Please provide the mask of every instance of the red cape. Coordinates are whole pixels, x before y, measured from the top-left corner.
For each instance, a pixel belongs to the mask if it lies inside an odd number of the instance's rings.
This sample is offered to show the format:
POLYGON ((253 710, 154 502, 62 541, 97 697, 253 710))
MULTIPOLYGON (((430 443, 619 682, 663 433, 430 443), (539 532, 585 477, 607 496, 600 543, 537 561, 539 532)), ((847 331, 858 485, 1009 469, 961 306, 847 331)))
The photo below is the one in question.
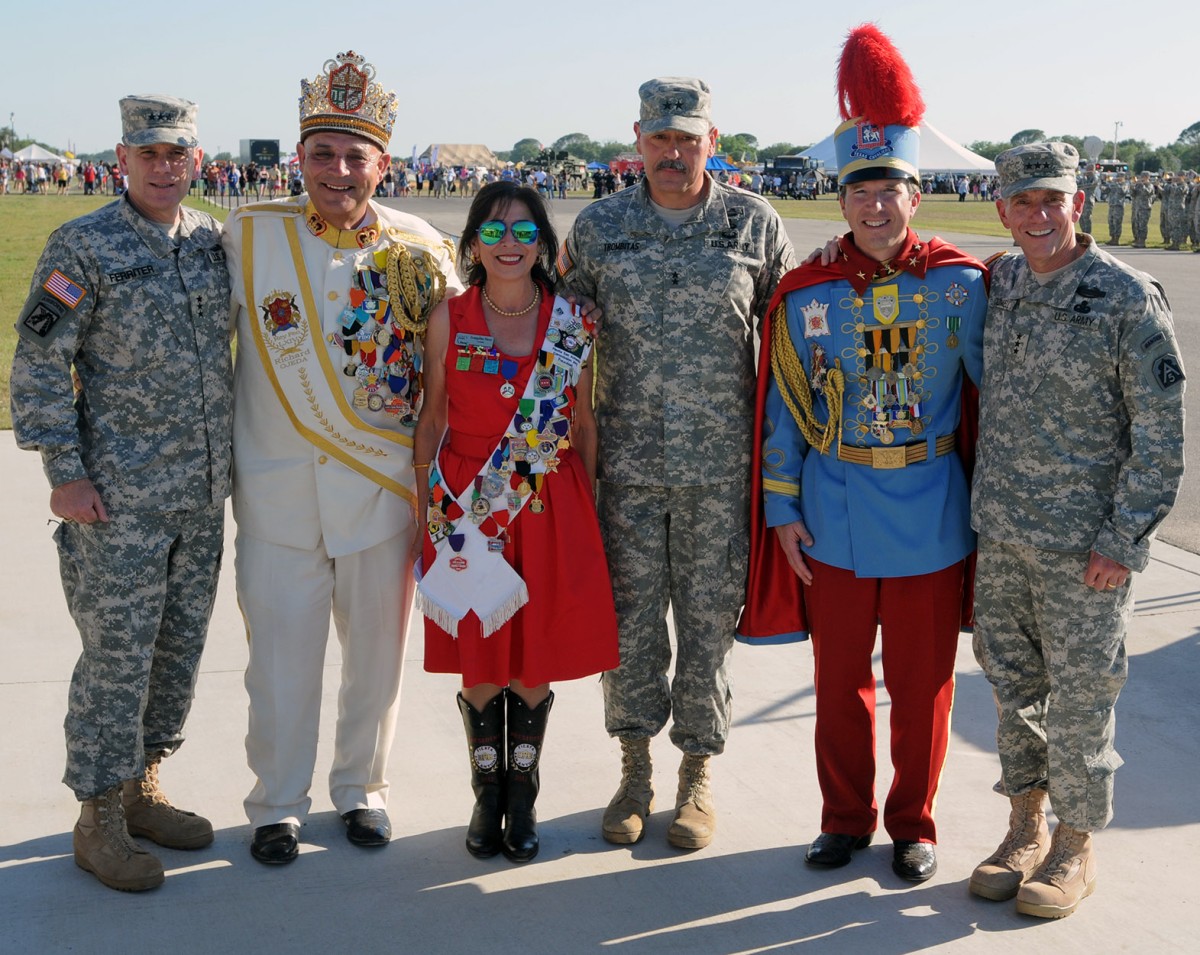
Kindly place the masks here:
MULTIPOLYGON (((793 291, 831 281, 849 279, 860 291, 864 290, 877 263, 864 257, 853 244, 852 233, 841 238, 842 256, 828 267, 815 263, 798 267, 785 275, 776 288, 761 325, 752 456, 749 572, 746 597, 737 630, 738 641, 760 645, 801 641, 809 638, 803 595, 803 585, 788 564, 773 528, 766 526, 762 486, 762 448, 765 405, 770 372, 771 317, 781 302, 793 291)), ((921 245, 911 229, 905 249, 897 259, 908 257, 907 270, 921 277, 931 268, 956 266, 981 269, 986 283, 990 273, 981 262, 937 237, 921 245)), ((958 431, 958 449, 969 483, 973 467, 975 442, 978 431, 978 390, 964 375, 963 408, 958 431)), ((975 552, 968 556, 962 615, 963 629, 973 627, 973 607, 975 552)))

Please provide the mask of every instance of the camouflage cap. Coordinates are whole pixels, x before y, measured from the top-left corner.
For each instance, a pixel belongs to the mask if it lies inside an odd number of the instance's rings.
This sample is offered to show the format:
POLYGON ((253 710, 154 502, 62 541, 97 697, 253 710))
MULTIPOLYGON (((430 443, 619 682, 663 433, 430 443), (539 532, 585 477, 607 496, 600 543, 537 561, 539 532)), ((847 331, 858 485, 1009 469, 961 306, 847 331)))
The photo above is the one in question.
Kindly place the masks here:
POLYGON ((641 133, 650 134, 672 129, 692 135, 705 136, 711 130, 710 111, 711 97, 709 87, 702 80, 684 77, 661 77, 644 82, 638 90, 641 101, 639 128, 641 133))
POLYGON ((1064 142, 1053 141, 1027 144, 1015 147, 1000 154, 995 161, 1000 181, 1002 198, 1007 199, 1023 191, 1034 189, 1048 189, 1073 194, 1078 190, 1077 173, 1079 166, 1079 155, 1074 146, 1064 142))
POLYGON ((198 145, 196 121, 198 106, 190 101, 166 95, 151 94, 147 95, 130 95, 120 100, 122 123, 122 143, 131 146, 142 146, 163 143, 193 148, 198 145))

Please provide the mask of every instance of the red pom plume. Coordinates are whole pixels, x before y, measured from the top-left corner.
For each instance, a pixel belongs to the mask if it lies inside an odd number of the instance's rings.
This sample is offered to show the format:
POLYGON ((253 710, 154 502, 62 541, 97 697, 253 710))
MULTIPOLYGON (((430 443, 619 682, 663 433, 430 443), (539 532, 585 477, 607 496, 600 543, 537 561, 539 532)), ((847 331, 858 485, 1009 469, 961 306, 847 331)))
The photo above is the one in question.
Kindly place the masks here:
POLYGON ((837 76, 837 89, 840 112, 844 121, 860 117, 877 126, 898 125, 917 127, 923 118, 925 106, 921 93, 906 62, 888 37, 872 24, 863 24, 849 33, 839 60, 837 76))

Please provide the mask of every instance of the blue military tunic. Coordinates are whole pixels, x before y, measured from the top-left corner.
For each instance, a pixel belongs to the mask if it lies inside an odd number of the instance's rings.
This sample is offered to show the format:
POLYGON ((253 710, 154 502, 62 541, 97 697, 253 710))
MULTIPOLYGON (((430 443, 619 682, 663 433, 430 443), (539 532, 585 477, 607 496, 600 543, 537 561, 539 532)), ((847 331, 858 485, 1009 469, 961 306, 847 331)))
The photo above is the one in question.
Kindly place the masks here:
POLYGON ((766 397, 762 476, 767 527, 803 520, 815 542, 803 550, 822 563, 855 571, 859 577, 899 577, 935 572, 964 558, 976 545, 969 523, 968 485, 956 453, 937 454, 939 437, 944 448, 959 425, 963 371, 976 383, 980 382, 986 294, 983 266, 937 239, 925 244, 911 230, 904 251, 885 267, 859 254, 848 235, 843 239, 842 278, 802 287, 786 295, 787 331, 812 393, 813 422, 820 428, 828 421, 830 411, 823 384, 839 367, 845 381, 840 427, 823 455, 809 444, 786 404, 773 372, 766 397))

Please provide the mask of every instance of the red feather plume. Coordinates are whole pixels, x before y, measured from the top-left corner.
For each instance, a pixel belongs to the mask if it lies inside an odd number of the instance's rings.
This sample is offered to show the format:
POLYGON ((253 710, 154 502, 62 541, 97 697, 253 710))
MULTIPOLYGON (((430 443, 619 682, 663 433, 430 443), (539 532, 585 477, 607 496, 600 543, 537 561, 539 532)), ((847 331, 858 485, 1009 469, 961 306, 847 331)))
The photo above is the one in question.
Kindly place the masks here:
POLYGON ((924 115, 925 103, 909 67, 889 38, 873 24, 864 24, 850 31, 839 59, 837 75, 837 95, 842 118, 848 120, 860 117, 877 126, 894 125, 918 127, 924 115))

